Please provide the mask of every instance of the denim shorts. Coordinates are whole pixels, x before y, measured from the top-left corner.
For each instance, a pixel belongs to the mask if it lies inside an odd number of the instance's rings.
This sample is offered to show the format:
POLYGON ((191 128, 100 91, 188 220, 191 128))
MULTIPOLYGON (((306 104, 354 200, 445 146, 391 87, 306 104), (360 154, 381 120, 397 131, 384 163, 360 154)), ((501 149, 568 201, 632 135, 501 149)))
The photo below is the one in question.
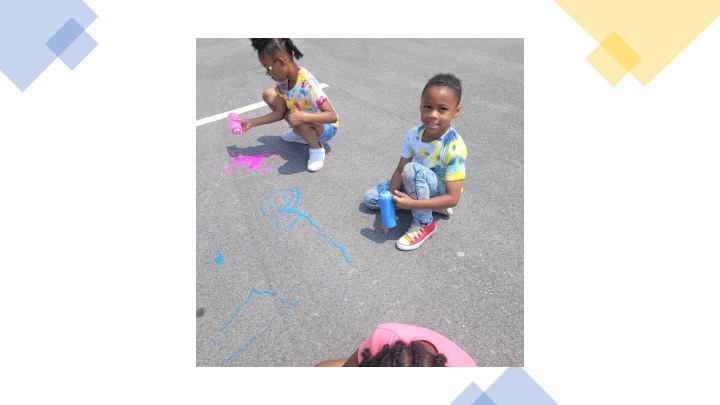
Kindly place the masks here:
POLYGON ((324 143, 330 141, 335 135, 337 131, 337 128, 332 124, 324 124, 324 129, 323 133, 319 136, 318 141, 322 143, 324 143))

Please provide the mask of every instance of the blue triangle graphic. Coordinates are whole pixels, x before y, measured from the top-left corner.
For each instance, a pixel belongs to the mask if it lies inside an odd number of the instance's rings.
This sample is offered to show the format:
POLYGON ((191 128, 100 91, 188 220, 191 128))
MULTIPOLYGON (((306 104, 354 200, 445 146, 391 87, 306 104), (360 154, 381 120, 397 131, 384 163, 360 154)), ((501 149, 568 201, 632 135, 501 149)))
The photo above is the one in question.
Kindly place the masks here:
POLYGON ((453 405, 473 405, 477 399, 483 395, 483 391, 472 381, 469 386, 450 404, 453 405))
POLYGON ((484 393, 471 405, 498 405, 486 394, 488 393, 484 393))
POLYGON ((558 405, 522 368, 516 367, 510 367, 487 389, 485 395, 491 398, 496 405, 558 405))

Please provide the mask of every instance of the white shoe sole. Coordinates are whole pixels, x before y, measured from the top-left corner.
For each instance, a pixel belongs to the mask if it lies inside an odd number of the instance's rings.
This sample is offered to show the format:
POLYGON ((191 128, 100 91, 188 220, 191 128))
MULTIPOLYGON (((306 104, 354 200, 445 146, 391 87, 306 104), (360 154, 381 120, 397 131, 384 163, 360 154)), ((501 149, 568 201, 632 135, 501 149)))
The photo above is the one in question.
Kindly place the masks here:
POLYGON ((307 170, 311 172, 315 172, 318 171, 324 167, 324 163, 323 161, 320 165, 312 166, 312 168, 310 164, 308 164, 307 170))

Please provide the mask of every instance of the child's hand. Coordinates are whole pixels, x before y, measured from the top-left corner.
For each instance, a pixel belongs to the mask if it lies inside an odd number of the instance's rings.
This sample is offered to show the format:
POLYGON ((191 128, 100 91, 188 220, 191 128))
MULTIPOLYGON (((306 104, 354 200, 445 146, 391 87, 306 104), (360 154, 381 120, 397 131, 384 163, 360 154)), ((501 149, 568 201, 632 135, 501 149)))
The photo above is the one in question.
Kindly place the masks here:
POLYGON ((248 131, 249 129, 253 127, 253 126, 250 121, 248 121, 238 118, 234 118, 234 121, 239 121, 241 124, 243 131, 244 132, 248 131))
POLYGON ((288 113, 286 117, 286 121, 289 123, 290 127, 296 127, 304 123, 305 123, 303 116, 304 116, 303 112, 299 111, 293 111, 288 113))
POLYGON ((395 204, 396 208, 407 209, 413 209, 412 204, 416 201, 406 194, 398 190, 395 190, 395 195, 392 197, 395 204))

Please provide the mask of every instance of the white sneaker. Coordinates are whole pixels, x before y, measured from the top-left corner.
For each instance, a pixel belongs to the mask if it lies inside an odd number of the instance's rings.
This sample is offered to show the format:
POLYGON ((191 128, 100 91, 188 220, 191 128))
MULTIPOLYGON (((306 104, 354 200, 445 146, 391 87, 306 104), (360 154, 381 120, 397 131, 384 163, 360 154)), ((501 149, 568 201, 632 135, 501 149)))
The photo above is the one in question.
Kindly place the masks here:
POLYGON ((325 154, 325 150, 323 147, 316 149, 309 148, 309 158, 307 167, 308 171, 313 172, 320 170, 324 164, 325 154))
POLYGON ((291 129, 280 135, 282 139, 287 142, 293 142, 297 143, 308 144, 307 143, 303 138, 293 132, 295 131, 291 129))
POLYGON ((442 208, 440 209, 434 209, 433 212, 450 217, 453 215, 453 211, 452 208, 442 208))

